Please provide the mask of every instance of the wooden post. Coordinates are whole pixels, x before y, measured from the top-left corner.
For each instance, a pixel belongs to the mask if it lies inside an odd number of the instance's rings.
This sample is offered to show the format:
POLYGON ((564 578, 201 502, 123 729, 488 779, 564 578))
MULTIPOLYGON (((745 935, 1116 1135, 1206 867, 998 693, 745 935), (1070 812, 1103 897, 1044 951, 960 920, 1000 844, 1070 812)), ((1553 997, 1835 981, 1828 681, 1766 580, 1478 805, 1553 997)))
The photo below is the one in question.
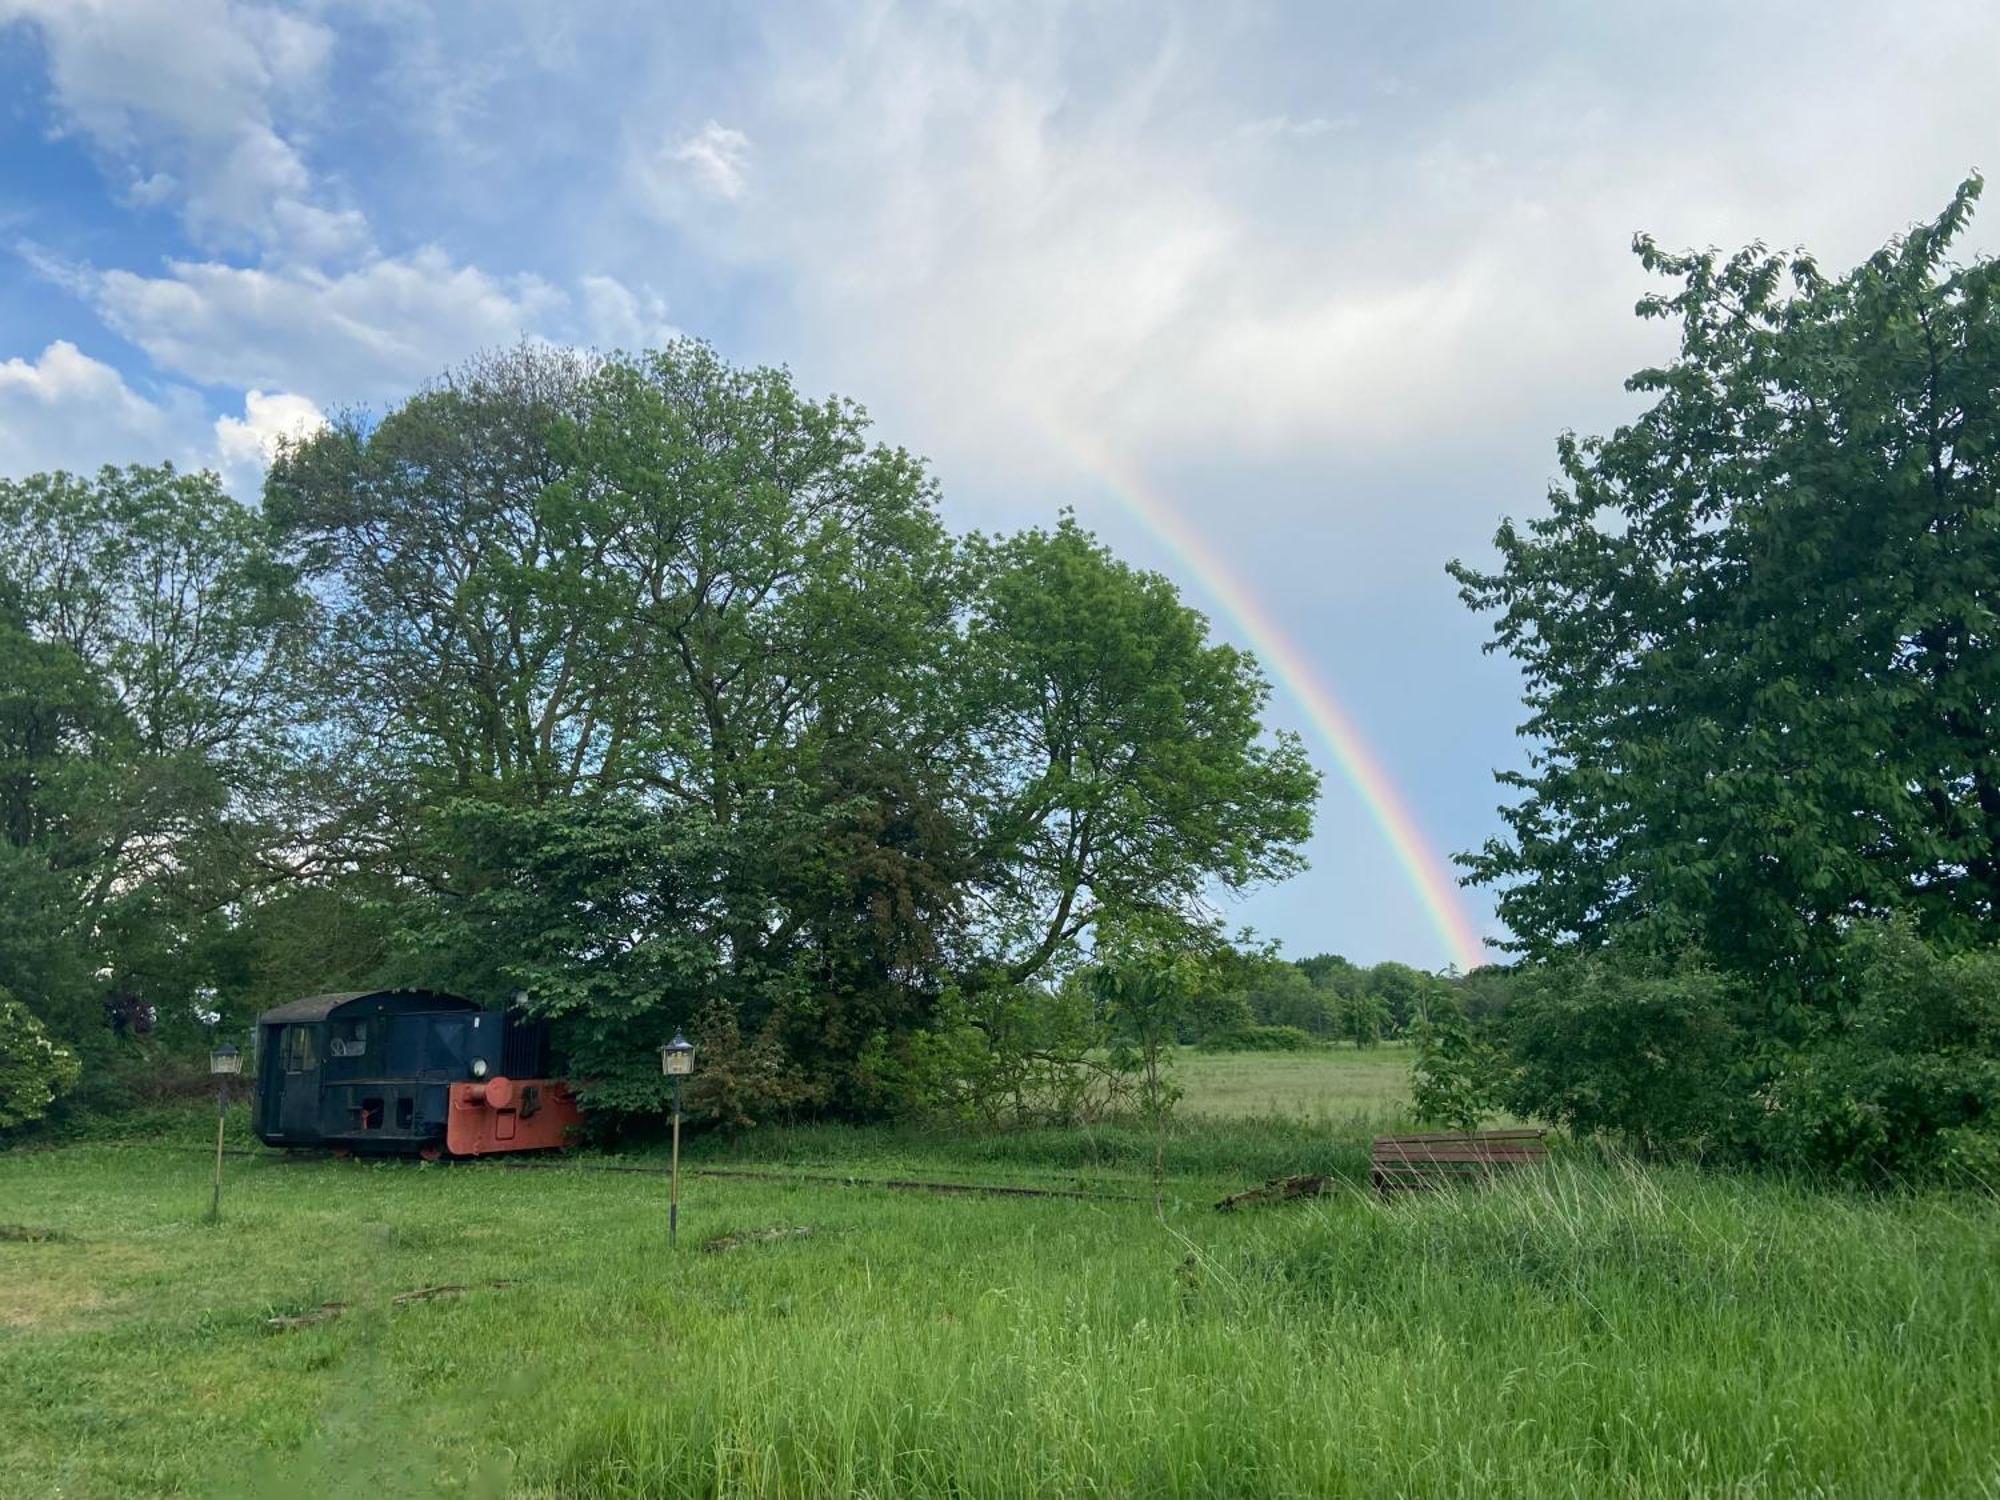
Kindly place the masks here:
POLYGON ((218 1083, 218 1115, 212 1200, 209 1218, 211 1222, 219 1222, 223 1163, 225 1117, 226 1113, 226 1085, 218 1083))
POLYGON ((674 1082, 674 1108, 672 1130, 670 1200, 670 1246, 677 1243, 677 1232, 680 1134, 681 1122, 681 1082, 677 1077, 674 1082))

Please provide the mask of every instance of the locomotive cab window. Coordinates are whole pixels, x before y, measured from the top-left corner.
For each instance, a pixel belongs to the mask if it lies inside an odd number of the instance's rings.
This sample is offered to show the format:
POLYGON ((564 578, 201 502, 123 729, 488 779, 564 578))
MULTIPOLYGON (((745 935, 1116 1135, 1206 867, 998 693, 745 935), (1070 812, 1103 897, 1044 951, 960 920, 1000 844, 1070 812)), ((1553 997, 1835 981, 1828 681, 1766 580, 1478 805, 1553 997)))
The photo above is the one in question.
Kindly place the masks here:
POLYGON ((285 1072, 292 1073, 310 1071, 318 1064, 312 1026, 306 1025, 294 1025, 286 1028, 282 1044, 282 1054, 285 1072))
POLYGON ((366 1055, 368 1038, 368 1026, 366 1020, 334 1021, 331 1026, 328 1048, 329 1056, 337 1058, 358 1058, 366 1055))

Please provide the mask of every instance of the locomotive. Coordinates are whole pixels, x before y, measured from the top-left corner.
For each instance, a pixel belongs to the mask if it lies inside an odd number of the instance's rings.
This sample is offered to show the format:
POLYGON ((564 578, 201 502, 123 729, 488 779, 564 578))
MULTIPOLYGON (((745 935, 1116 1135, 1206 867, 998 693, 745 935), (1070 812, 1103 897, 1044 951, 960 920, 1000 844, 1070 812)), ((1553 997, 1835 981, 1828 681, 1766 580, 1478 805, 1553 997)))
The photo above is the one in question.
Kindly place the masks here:
POLYGON ((582 1118, 568 1084, 554 1075, 546 1025, 447 994, 413 988, 314 995, 281 1005, 258 1016, 254 1131, 267 1145, 331 1147, 337 1151, 464 1157, 560 1147, 582 1118))

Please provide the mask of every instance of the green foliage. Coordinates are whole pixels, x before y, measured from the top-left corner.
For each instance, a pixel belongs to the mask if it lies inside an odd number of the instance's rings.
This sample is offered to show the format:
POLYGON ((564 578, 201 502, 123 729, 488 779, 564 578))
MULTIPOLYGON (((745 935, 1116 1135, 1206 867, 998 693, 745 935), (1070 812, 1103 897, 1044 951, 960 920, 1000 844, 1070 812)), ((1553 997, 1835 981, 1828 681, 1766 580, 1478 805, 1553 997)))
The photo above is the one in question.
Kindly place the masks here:
POLYGON ((1215 948, 1212 935, 1179 922, 1148 916, 1102 932, 1098 959, 1089 972, 1089 987, 1105 1024, 1112 1066, 1134 1077, 1135 1101, 1156 1138, 1153 1182, 1155 1215, 1163 1215, 1164 1150, 1167 1124, 1182 1091, 1172 1078, 1172 1045, 1183 1026, 1201 1030, 1197 1018, 1205 997, 1215 994, 1215 948))
POLYGON ((227 1024, 249 1021, 262 1010, 309 993, 363 989, 396 978, 391 949, 396 923, 391 909, 399 894, 392 881, 351 876, 336 880, 291 881, 261 892, 238 908, 234 921, 210 933, 204 952, 227 1024))
POLYGON ((1412 1105, 1418 1121, 1462 1132, 1475 1130, 1492 1106, 1496 1061, 1491 1049, 1475 1039, 1463 1016, 1449 1003, 1418 1019, 1410 1029, 1414 1047, 1412 1066, 1412 1105))
POLYGON ((1203 1039, 1202 1045, 1215 1050, 1245 1052, 1303 1052, 1319 1050, 1328 1044, 1322 1039, 1297 1026, 1253 1024, 1214 1033, 1203 1039))
POLYGON ((1069 1126, 1103 1120, 1131 1098, 1131 1080, 1112 1053, 1109 1028, 1084 983, 1072 979, 1054 987, 990 985, 967 991, 952 986, 940 997, 929 1025, 894 1037, 880 1032, 862 1059, 862 1076, 886 1111, 903 1119, 944 1124, 1023 1127, 1042 1125, 1069 1126))
POLYGON ((1803 1170, 1871 1178, 1982 1170, 2000 1127, 2000 949, 1941 955, 1906 923, 1856 925, 1827 959, 1839 1001, 1805 1032, 1786 1032, 1770 1026, 1768 1001, 1752 988, 1690 961, 1663 971, 1655 961, 1613 953, 1524 966, 1503 1027, 1508 1065, 1500 1101, 1509 1109, 1587 1131, 1610 1132, 1647 1149, 1711 1150, 1803 1170))
POLYGON ((1467 604, 1496 615, 1492 647, 1512 654, 1527 681, 1529 769, 1499 778, 1521 795, 1504 813, 1510 833, 1466 860, 1475 880, 1499 885, 1499 911, 1529 958, 1507 1003, 1522 1106, 1652 1142, 1712 1140, 1739 1154, 1857 1172, 1903 1171, 1936 1160, 1946 1134, 1985 1128, 1995 1056, 1981 956, 2000 942, 2000 458, 2000 263, 1952 258, 1983 185, 1971 179, 1934 222, 1916 226, 1837 280, 1802 253, 1667 254, 1642 236, 1638 257, 1675 286, 1640 303, 1641 316, 1679 322, 1678 357, 1628 382, 1654 404, 1608 438, 1564 438, 1548 515, 1500 530, 1497 571, 1452 565, 1467 604))
POLYGON ((1206 1035, 1189 1039, 1209 1045, 1235 1045, 1234 1039, 1250 1028, 1289 1028, 1311 1037, 1329 1039, 1340 1033, 1336 1003, 1330 992, 1316 985, 1299 967, 1269 952, 1238 955, 1216 966, 1218 982, 1228 987, 1209 1003, 1216 1017, 1206 1035))
POLYGON ((687 1028, 720 981, 714 949, 701 930, 717 875, 706 823, 698 814, 659 811, 638 797, 584 791, 565 799, 519 806, 469 797, 452 799, 433 810, 422 827, 421 859, 445 875, 435 889, 405 899, 396 909, 397 949, 391 971, 400 979, 498 1000, 523 990, 536 1013, 553 1018, 587 1103, 609 1109, 656 1109, 666 1094, 655 1049, 678 1028, 687 1028))
POLYGON ((1335 994, 1335 1018, 1339 1035, 1362 1048, 1372 1047, 1395 1029, 1394 1017, 1388 1000, 1374 988, 1362 985, 1335 994))
POLYGON ((1470 1021, 1479 1024, 1496 1021, 1506 1013, 1513 989, 1514 969, 1505 964, 1486 964, 1452 980, 1450 986, 1459 1009, 1470 1021))
POLYGON ((37 1139, 68 1140, 93 1136, 147 1138, 150 1128, 178 1112, 185 1121, 190 1104, 212 1127, 215 1083, 208 1070, 207 1051, 172 1045, 154 1036, 110 1038, 100 1032, 75 1047, 82 1073, 75 1084, 60 1096, 34 1130, 37 1139))
POLYGON ((1905 924, 1860 927, 1844 941, 1838 955, 1838 1000, 1834 1012, 1799 1046, 1760 1053, 1754 1122, 1761 1151, 1780 1163, 1860 1175, 1910 1176, 1960 1169, 1985 1175, 2000 1137, 2000 949, 1942 955, 1905 924))
POLYGON ((1836 281, 1801 253, 1667 254, 1642 237, 1640 261, 1678 285, 1641 303, 1641 315, 1680 322, 1679 357, 1628 382, 1655 404, 1611 437, 1561 441, 1563 479, 1544 518, 1500 530, 1498 571, 1452 565, 1468 604, 1497 614, 1493 646, 1514 656, 1526 679, 1532 767, 1499 778, 1523 795, 1505 814, 1511 834, 1468 860, 1474 879, 1500 885, 1499 911, 1525 952, 1540 957, 1634 933, 1658 953, 1698 946, 1717 965, 1823 1006, 1813 988, 1847 918, 1906 913, 1947 950, 1990 942, 2000 894, 2000 773, 1992 706, 2000 700, 2000 412, 1991 396, 2000 385, 2000 265, 1951 259, 1982 186, 1972 179, 1933 223, 1918 226, 1836 281))
POLYGON ((1517 1114, 1548 1120, 1578 1132, 1609 1132, 1647 1148, 1729 1143, 1742 1128, 1744 1079, 1741 1074, 1745 997, 1723 977, 1698 964, 1682 962, 1663 972, 1651 962, 1616 953, 1573 957, 1520 969, 1503 1029, 1508 1064, 1499 1102, 1517 1114))
POLYGON ((1218 1040, 1246 1024, 1295 1028, 1321 1040, 1346 1040, 1364 1048, 1412 1028, 1430 1009, 1458 1000, 1461 1008, 1482 1018, 1505 1007, 1496 971, 1489 968, 1451 981, 1390 960, 1364 969, 1335 954, 1321 954, 1289 963, 1266 951, 1238 956, 1221 968, 1222 982, 1241 997, 1249 1015, 1244 1020, 1220 1026, 1218 1040))
POLYGON ((1442 978, 1394 961, 1384 961, 1366 972, 1364 989, 1378 998, 1392 1025, 1398 1031, 1408 1029, 1437 1009, 1448 1007, 1452 1001, 1450 987, 1442 978))
POLYGON ((82 1068, 73 1052, 51 1039, 38 1019, 6 990, 0 988, 0 1134, 40 1120, 57 1098, 76 1084, 82 1068))
POLYGON ((732 1004, 720 998, 709 1001, 696 1016, 692 1029, 702 1066, 689 1088, 689 1104, 710 1118, 728 1126, 747 1127, 774 1115, 784 1115, 824 1102, 832 1085, 798 1065, 782 1048, 774 1019, 759 1031, 746 1036, 732 1004))
POLYGON ((74 1040, 101 1024, 100 990, 92 974, 93 959, 87 934, 77 931, 73 918, 76 887, 62 872, 52 868, 41 850, 0 841, 0 988, 22 998, 58 1036, 74 1040))
POLYGON ((291 572, 276 560, 258 517, 225 494, 212 474, 182 474, 163 466, 104 470, 93 480, 59 473, 0 482, 0 863, 0 977, 63 1037, 85 1042, 101 1025, 104 988, 139 996, 170 1029, 195 1030, 185 999, 214 978, 211 942, 225 908, 313 863, 296 794, 291 682, 308 617, 291 572))
MULTIPOLYGON (((1067 518, 1055 531, 957 541, 941 527, 933 483, 910 455, 870 443, 865 415, 848 402, 805 400, 782 370, 736 370, 693 343, 604 361, 526 347, 475 363, 372 424, 348 421, 293 450, 272 470, 266 507, 326 607, 326 699, 363 808, 380 808, 384 844, 367 863, 411 882, 395 903, 400 972, 488 996, 524 989, 534 1010, 558 1018, 590 1104, 603 1111, 654 1111, 660 1090, 644 1064, 661 1036, 718 1001, 763 1083, 717 1113, 731 1119, 810 1102, 844 1112, 943 1106, 928 1077, 969 1039, 959 1018, 934 1014, 948 988, 978 999, 1060 976, 1101 921, 1198 909, 1213 882, 1239 887, 1295 869, 1317 781, 1295 739, 1266 740, 1259 717, 1269 690, 1249 657, 1214 642, 1164 578, 1127 568, 1067 518)), ((981 1024, 989 1045, 1011 1047, 1012 1024, 981 1024)), ((1040 1094, 1016 1077, 972 1093, 1040 1094)))
POLYGON ((1066 1033, 1046 1047, 1009 1013, 1029 991, 1056 996, 1104 924, 1199 921, 1216 886, 1235 890, 1296 870, 1318 782, 1296 738, 1263 730, 1268 687, 1251 657, 1216 641, 1166 579, 1124 565, 1072 520, 1009 537, 952 537, 921 462, 873 440, 860 407, 802 396, 784 370, 732 368, 704 345, 605 359, 532 345, 481 358, 380 416, 349 415, 280 453, 260 513, 230 500, 214 477, 148 467, 0 483, 0 976, 59 1034, 106 1053, 108 1079, 145 1030, 171 1052, 204 1045, 197 995, 232 1027, 293 989, 419 982, 497 1003, 517 990, 556 1026, 591 1106, 608 1117, 660 1111, 654 1048, 676 1025, 710 1027, 696 1110, 731 1123, 804 1109, 939 1108, 938 1057, 967 1040, 962 1016, 939 1016, 942 995, 959 994, 997 1058, 965 1088, 1027 1115, 1105 1091, 1066 1033), (863 1054, 906 1073, 887 1093, 863 1054), (107 1003, 133 1035, 106 1035, 107 1003))
POLYGON ((1295 735, 1281 734, 1266 745, 1259 720, 1270 691, 1252 659, 1230 645, 1208 642, 1203 618, 1183 605, 1170 581, 1119 562, 1067 515, 1053 531, 1032 529, 1002 540, 973 536, 967 548, 978 592, 966 643, 974 731, 987 750, 973 770, 986 803, 982 849, 1021 895, 1004 927, 1009 979, 1020 983, 1068 954, 1091 928, 1160 912, 1198 921, 1211 883, 1237 889, 1296 872, 1319 780, 1295 735))

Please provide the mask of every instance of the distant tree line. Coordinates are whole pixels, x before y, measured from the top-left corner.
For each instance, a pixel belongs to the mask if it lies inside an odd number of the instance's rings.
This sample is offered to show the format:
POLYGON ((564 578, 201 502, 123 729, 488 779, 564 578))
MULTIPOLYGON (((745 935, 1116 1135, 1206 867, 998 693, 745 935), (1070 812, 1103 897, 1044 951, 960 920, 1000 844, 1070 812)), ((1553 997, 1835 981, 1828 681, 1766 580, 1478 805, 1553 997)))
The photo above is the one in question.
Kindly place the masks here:
POLYGON ((1331 953, 1288 961, 1274 951, 1243 943, 1209 966, 1203 1003, 1184 1020, 1178 1032, 1183 1042, 1219 1049, 1294 1050, 1338 1042, 1368 1049, 1386 1040, 1410 1037, 1430 1016, 1444 1011, 1486 1019, 1504 1009, 1508 968, 1490 965, 1466 975, 1430 973, 1393 960, 1363 967, 1331 953))
POLYGON ((258 508, 238 504, 211 475, 141 467, 0 481, 0 1056, 70 1059, 35 1066, 53 1091, 82 1059, 77 1107, 111 1104, 275 1001, 311 991, 416 982, 497 1002, 515 992, 551 1020, 600 1118, 656 1112, 664 1098, 653 1048, 680 1026, 703 1046, 699 1105, 725 1120, 796 1109, 862 1114, 899 1106, 934 1083, 939 1055, 969 1063, 973 1041, 1043 1107, 1091 1084, 1127 1012, 1099 997, 1071 1027, 1077 973, 1099 953, 1137 966, 1223 951, 1208 898, 1298 870, 1318 781, 1296 739, 1263 727, 1268 688, 1253 659, 1209 635, 1166 578, 1124 564, 1071 519, 1003 536, 951 534, 923 464, 873 440, 858 406, 802 396, 782 370, 733 368, 700 344, 606 359, 531 345, 476 360, 385 413, 347 415, 277 457, 258 508))

